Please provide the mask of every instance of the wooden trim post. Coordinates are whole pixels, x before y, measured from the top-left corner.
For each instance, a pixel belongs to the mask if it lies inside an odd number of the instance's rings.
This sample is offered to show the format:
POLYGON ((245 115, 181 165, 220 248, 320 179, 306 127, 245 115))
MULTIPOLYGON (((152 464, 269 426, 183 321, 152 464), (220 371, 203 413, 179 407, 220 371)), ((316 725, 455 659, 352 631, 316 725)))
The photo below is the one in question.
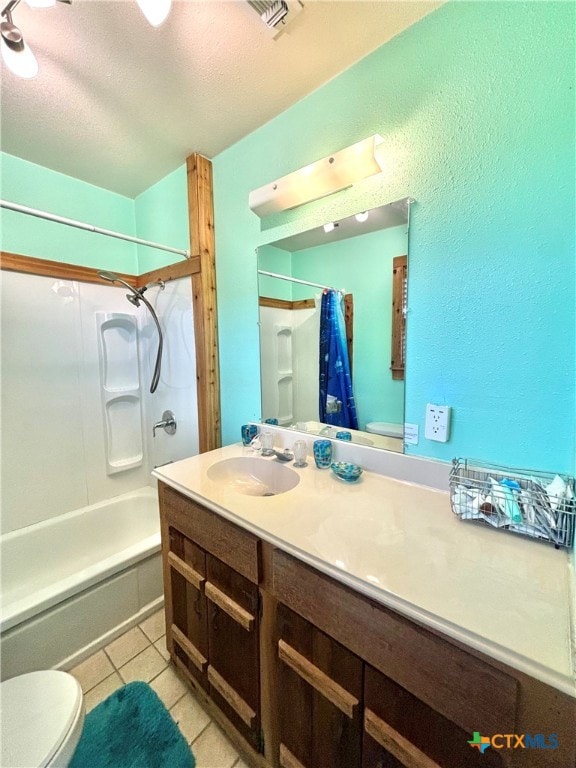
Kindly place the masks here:
POLYGON ((201 453, 221 446, 220 421, 220 401, 215 256, 213 197, 212 190, 212 166, 209 160, 198 154, 193 154, 187 158, 188 200, 191 253, 200 257, 200 271, 192 276, 196 357, 199 437, 199 449, 201 453))

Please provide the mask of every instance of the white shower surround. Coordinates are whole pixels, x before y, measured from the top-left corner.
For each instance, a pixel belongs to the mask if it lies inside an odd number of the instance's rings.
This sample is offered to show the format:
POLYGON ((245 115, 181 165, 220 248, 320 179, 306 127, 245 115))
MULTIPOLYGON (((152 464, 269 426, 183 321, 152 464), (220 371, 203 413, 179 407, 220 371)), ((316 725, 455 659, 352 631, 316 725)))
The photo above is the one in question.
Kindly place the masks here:
MULTIPOLYGON (((162 590, 158 528, 151 532, 147 517, 118 511, 155 494, 152 467, 199 453, 194 331, 191 283, 189 277, 169 282, 164 291, 150 287, 147 296, 156 309, 166 336, 162 374, 157 391, 151 396, 149 390, 157 346, 157 333, 151 317, 144 307, 134 313, 126 299, 126 289, 5 271, 1 272, 3 344, 2 349, 2 539, 23 539, 15 590, 24 602, 7 610, 2 638, 2 673, 5 677, 33 668, 65 666, 93 651, 162 604, 162 590), (105 428, 99 370, 97 313, 133 313, 138 325, 138 350, 142 400, 142 434, 143 456, 142 465, 110 475, 107 471, 105 428), (175 436, 158 429, 154 439, 151 428, 167 408, 174 412, 178 426, 175 436), (95 510, 103 523, 96 534, 85 525, 95 510), (131 544, 121 537, 126 518, 131 520, 131 544), (114 553, 106 546, 120 542, 119 552, 114 553), (62 568, 70 566, 73 572, 62 576, 62 568), (70 543, 61 551, 58 540, 70 543), (79 535, 72 535, 73 520, 79 535)), ((157 504, 153 513, 158 527, 157 504)))
POLYGON ((157 349, 157 330, 145 306, 135 311, 126 299, 127 289, 5 271, 1 272, 2 351, 2 534, 154 484, 150 473, 154 466, 198 453, 197 397, 191 280, 186 278, 168 282, 164 291, 152 287, 146 295, 158 312, 166 337, 161 379, 154 395, 148 393, 157 349), (138 324, 139 367, 142 396, 142 434, 143 458, 140 466, 110 475, 107 471, 106 436, 99 365, 97 313, 132 313, 138 324), (178 426, 175 436, 159 430, 153 439, 152 427, 167 408, 174 412, 178 426))

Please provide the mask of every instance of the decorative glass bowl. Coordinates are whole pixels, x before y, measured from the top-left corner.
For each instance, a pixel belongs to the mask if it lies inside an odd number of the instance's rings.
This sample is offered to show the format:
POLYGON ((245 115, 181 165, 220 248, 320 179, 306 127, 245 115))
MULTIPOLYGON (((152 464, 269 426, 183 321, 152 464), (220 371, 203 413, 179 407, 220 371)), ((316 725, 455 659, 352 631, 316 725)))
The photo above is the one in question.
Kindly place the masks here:
POLYGON ((354 482, 358 480, 363 471, 361 467, 352 463, 340 461, 341 462, 335 462, 331 464, 331 468, 335 475, 346 482, 354 482))

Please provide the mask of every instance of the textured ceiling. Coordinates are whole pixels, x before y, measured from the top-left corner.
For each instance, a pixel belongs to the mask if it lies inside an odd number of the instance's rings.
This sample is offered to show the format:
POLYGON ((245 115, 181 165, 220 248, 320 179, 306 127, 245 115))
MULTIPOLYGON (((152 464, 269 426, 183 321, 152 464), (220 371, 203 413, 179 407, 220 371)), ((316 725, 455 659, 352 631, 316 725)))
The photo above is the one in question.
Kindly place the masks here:
POLYGON ((61 4, 49 9, 31 9, 22 2, 12 16, 38 59, 40 70, 35 80, 21 80, 2 67, 1 96, 1 146, 3 151, 132 198, 182 164, 193 151, 212 158, 438 7, 441 2, 372 2, 361 0, 303 0, 304 9, 275 40, 256 13, 244 0, 175 0, 169 19, 157 30, 147 23, 134 0, 74 0, 71 6, 61 4))

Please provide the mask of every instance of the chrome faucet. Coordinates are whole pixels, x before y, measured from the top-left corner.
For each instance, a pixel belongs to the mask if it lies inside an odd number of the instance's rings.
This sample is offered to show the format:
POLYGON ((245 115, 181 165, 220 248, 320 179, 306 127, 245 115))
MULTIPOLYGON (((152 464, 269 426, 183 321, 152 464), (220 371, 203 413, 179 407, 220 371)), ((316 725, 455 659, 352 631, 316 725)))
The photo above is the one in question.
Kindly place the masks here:
POLYGON ((154 424, 153 429, 153 437, 157 436, 156 435, 156 429, 163 428, 166 433, 170 435, 175 434, 177 429, 177 425, 174 414, 169 409, 163 412, 162 420, 154 424))

